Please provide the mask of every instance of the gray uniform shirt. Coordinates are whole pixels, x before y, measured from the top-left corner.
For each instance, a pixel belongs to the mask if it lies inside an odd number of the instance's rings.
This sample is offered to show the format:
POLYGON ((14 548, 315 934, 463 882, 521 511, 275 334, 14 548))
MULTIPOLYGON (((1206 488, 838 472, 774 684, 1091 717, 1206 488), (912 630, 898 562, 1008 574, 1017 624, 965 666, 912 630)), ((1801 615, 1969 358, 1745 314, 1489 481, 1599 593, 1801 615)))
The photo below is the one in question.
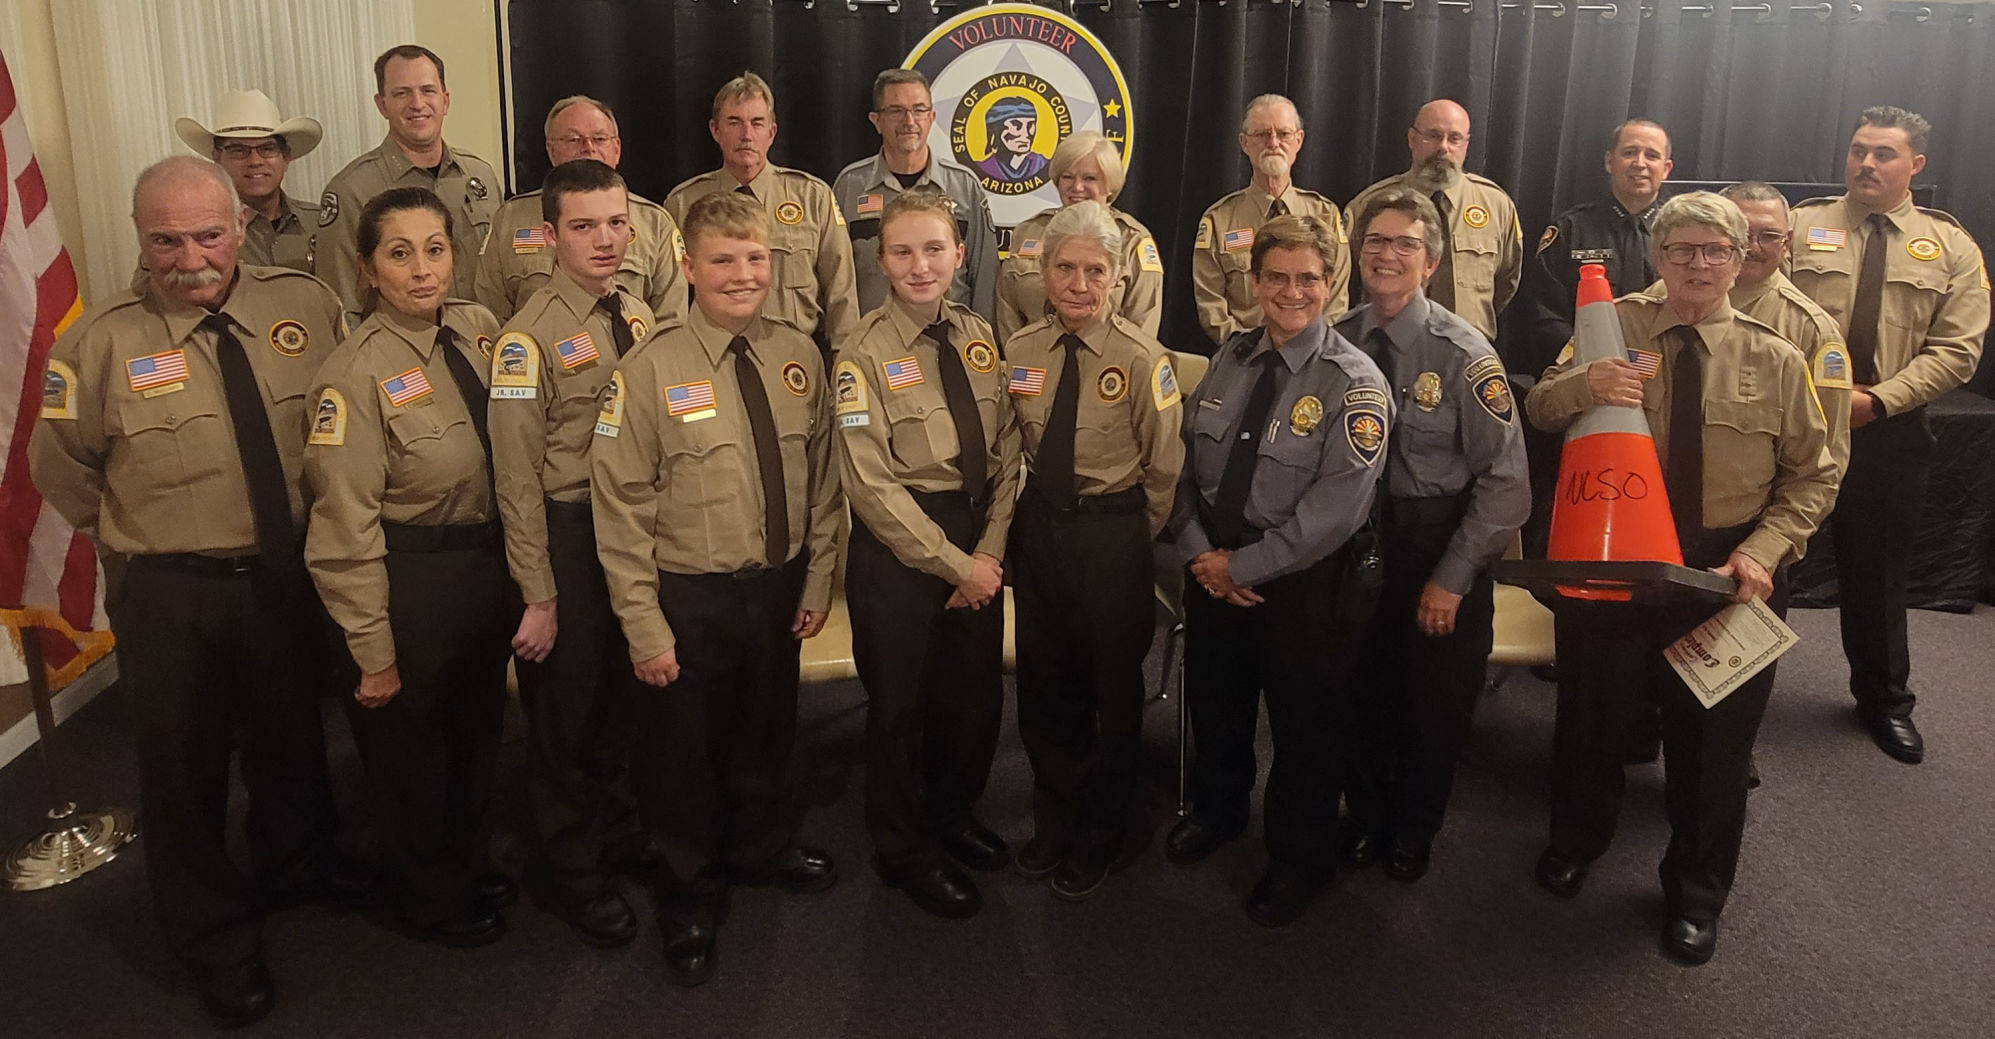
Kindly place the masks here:
POLYGON ((1188 453, 1171 523, 1180 556, 1187 562, 1214 548, 1200 513, 1214 504, 1234 441, 1242 436, 1258 436, 1257 460, 1245 507, 1247 526, 1262 532, 1260 539, 1231 553, 1228 572, 1235 583, 1247 588, 1307 568, 1334 553, 1367 524, 1394 412, 1378 367, 1352 344, 1318 320, 1280 349, 1276 392, 1266 425, 1255 431, 1239 429, 1251 392, 1262 371, 1260 357, 1272 348, 1263 330, 1238 333, 1218 352, 1185 411, 1183 431, 1188 453))
POLYGON ((958 233, 966 247, 965 259, 953 278, 950 299, 970 308, 988 321, 994 320, 998 256, 996 233, 983 188, 972 172, 931 153, 930 163, 911 187, 904 189, 878 153, 843 168, 832 185, 836 204, 846 220, 853 253, 859 309, 868 313, 885 303, 890 287, 879 261, 880 222, 885 203, 906 190, 928 187, 946 194, 956 205, 958 233))
MULTIPOLYGON (((1490 343, 1466 320, 1417 293, 1407 307, 1383 326, 1389 340, 1394 377, 1393 400, 1399 406, 1386 468, 1386 493, 1396 499, 1447 497, 1471 490, 1467 509, 1430 579, 1448 592, 1465 595, 1480 572, 1502 554, 1530 513, 1530 492, 1521 431, 1505 373, 1490 343)), ((1375 306, 1368 303, 1346 314, 1335 329, 1370 354, 1372 330, 1379 328, 1375 306)))

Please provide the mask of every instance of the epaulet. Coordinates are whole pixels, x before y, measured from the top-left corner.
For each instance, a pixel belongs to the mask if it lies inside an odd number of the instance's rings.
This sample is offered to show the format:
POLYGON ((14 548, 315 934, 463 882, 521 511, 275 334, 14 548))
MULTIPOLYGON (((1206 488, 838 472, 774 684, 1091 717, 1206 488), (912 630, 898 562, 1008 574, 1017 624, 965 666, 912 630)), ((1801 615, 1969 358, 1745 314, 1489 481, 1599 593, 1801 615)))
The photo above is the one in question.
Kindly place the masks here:
POLYGON ((1465 353, 1477 357, 1487 354, 1494 356, 1494 348, 1482 333, 1460 316, 1444 307, 1430 306, 1428 327, 1432 333, 1452 343, 1465 353))
POLYGON ((1246 188, 1242 188, 1223 196, 1206 208, 1203 215, 1210 215, 1221 207, 1226 205, 1245 193, 1246 188))
MULTIPOLYGON (((627 198, 632 205, 659 209, 663 210, 663 204, 635 193, 627 193, 627 198)), ((538 194, 537 190, 531 194, 538 194)))
POLYGON ((1667 298, 1667 289, 1659 279, 1650 285, 1626 294, 1621 298, 1639 298, 1646 302, 1661 303, 1667 298))
POLYGON ((93 325, 114 314, 133 307, 142 307, 145 297, 143 293, 124 292, 88 306, 70 328, 65 330, 65 337, 85 335, 93 325))
POLYGON ((318 213, 319 205, 318 200, 307 200, 295 198, 286 194, 285 198, 288 204, 307 215, 314 216, 318 213))
POLYGON ((1020 339, 1044 327, 1052 325, 1055 320, 1053 315, 1047 314, 1020 327, 1012 333, 1007 342, 1020 339))
POLYGON ((1050 207, 1024 220, 1013 229, 1013 239, 1017 240, 1019 230, 1039 222, 1043 227, 1043 222, 1050 222, 1051 218, 1058 213, 1060 207, 1050 207))
POLYGON ((666 195, 667 200, 717 175, 720 171, 716 170, 694 176, 683 181, 672 188, 666 195))
POLYGON ((952 299, 945 299, 944 306, 949 313, 971 325, 994 333, 986 319, 972 308, 952 299), (974 322, 966 321, 970 318, 975 318, 974 322))
POLYGON ((489 162, 477 154, 451 146, 450 151, 452 157, 461 163, 472 162, 485 166, 488 170, 493 168, 489 162))
MULTIPOLYGON (((1244 346, 1251 343, 1261 330, 1257 329, 1244 329, 1229 336, 1226 340, 1214 354, 1215 358, 1228 353, 1236 353, 1244 346)), ((1326 346, 1329 338, 1326 337, 1326 346)))
POLYGON ((773 166, 773 171, 780 177, 787 177, 801 180, 809 184, 822 188, 828 192, 830 189, 827 183, 814 175, 802 170, 785 167, 773 166))
POLYGON ((1144 235, 1151 235, 1150 230, 1139 220, 1125 211, 1116 208, 1113 212, 1117 222, 1125 227, 1126 231, 1134 231, 1144 235))
POLYGON ((331 295, 334 291, 315 275, 289 267, 273 266, 268 267, 240 264, 239 269, 247 276, 261 282, 277 282, 292 279, 300 279, 315 285, 331 295))
POLYGON ((1840 196, 1817 196, 1794 203, 1791 208, 1797 209, 1821 206, 1833 203, 1841 200, 1840 196))
POLYGON ((1292 186, 1292 189, 1298 194, 1312 198, 1333 206, 1336 204, 1327 196, 1318 192, 1298 186, 1292 186))
POLYGON ((1502 191, 1502 186, 1493 180, 1482 175, 1474 173, 1464 173, 1465 179, 1471 182, 1476 183, 1502 191))
POLYGON ((1341 368, 1354 383, 1364 380, 1372 382, 1380 389, 1384 388, 1385 381, 1382 373, 1375 363, 1360 349, 1345 340, 1346 349, 1330 349, 1326 355, 1328 360, 1341 368))
POLYGON ((1776 329, 1769 325, 1743 312, 1734 310, 1735 321, 1746 327, 1769 335, 1780 342, 1798 358, 1806 360, 1806 356, 1799 347, 1776 329))
POLYGON ((558 295, 550 280, 544 283, 519 305, 510 319, 504 323, 503 331, 524 331, 544 314, 547 308, 558 295))
POLYGON ((868 165, 874 161, 874 156, 869 156, 852 162, 841 168, 833 179, 834 182, 844 179, 847 175, 853 173, 862 167, 868 165))
POLYGON ((1666 295, 1653 294, 1651 288, 1646 288, 1616 297, 1613 302, 1618 310, 1622 304, 1626 303, 1648 308, 1660 307, 1666 303, 1666 295))
POLYGON ((810 338, 794 321, 786 317, 778 315, 763 314, 761 318, 770 324, 795 333, 800 336, 810 338))
POLYGON ((1935 208, 1919 207, 1914 208, 1920 213, 1941 221, 1963 231, 1967 230, 1956 217, 1944 211, 1935 208))
POLYGON ((1605 208, 1606 204, 1599 201, 1589 201, 1579 203, 1558 214, 1554 219, 1554 224, 1584 212, 1605 208))
POLYGON ((1347 341, 1351 341, 1353 337, 1344 333, 1343 329, 1348 326, 1354 331, 1363 316, 1374 306, 1372 302, 1368 301, 1353 308, 1349 309, 1330 325, 1331 329, 1347 341))
MULTIPOLYGON (((869 332, 888 319, 887 308, 885 304, 861 316, 858 323, 845 343, 854 344, 860 343, 869 332)), ((836 353, 841 360, 845 354, 845 348, 842 344, 836 353)))
POLYGON ((1140 326, 1128 320, 1118 313, 1111 313, 1109 317, 1108 325, 1140 345, 1147 354, 1157 357, 1168 356, 1168 350, 1160 342, 1150 335, 1140 326))

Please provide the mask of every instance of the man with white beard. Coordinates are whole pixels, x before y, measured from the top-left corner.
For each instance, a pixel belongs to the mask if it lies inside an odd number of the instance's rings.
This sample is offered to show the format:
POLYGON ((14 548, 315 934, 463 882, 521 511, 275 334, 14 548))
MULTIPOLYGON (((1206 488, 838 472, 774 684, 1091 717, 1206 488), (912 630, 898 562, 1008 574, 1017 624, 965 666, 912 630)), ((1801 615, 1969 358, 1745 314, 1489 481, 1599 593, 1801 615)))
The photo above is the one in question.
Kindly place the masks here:
POLYGON ((1239 142, 1254 171, 1249 185, 1218 200, 1200 218, 1191 262, 1198 322, 1215 344, 1221 344, 1239 332, 1262 328, 1263 318, 1252 284, 1250 266, 1256 229, 1272 217, 1287 215, 1315 217, 1336 230, 1336 259, 1328 272, 1330 297, 1324 312, 1325 321, 1333 321, 1345 311, 1350 275, 1348 240, 1337 206, 1323 195, 1296 187, 1290 178, 1305 135, 1298 110, 1289 99, 1274 93, 1257 96, 1247 107, 1239 142))
MULTIPOLYGON (((1453 100, 1437 99, 1421 107, 1407 133, 1412 166, 1404 173, 1376 182, 1354 198, 1344 211, 1351 219, 1375 196, 1389 187, 1404 186, 1433 201, 1443 221, 1441 264, 1425 288, 1426 297, 1462 317, 1492 342, 1496 339, 1496 317, 1516 294, 1523 268, 1521 231, 1512 199, 1493 181, 1464 170, 1472 123, 1466 110, 1453 100)), ((1363 303, 1362 285, 1353 281, 1352 304, 1363 303)))

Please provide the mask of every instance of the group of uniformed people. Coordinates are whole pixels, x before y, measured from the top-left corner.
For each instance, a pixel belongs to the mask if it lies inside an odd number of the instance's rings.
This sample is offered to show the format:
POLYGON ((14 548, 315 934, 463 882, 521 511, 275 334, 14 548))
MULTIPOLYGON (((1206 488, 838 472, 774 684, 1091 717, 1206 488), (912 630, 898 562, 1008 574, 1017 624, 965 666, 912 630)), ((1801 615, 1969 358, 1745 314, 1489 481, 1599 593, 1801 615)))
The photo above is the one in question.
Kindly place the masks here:
MULTIPOLYGON (((836 881, 831 856, 799 840, 783 796, 798 714, 799 643, 821 630, 841 576, 868 705, 866 818, 880 878, 940 917, 973 915, 982 899, 969 871, 1012 869, 1078 901, 1149 843, 1137 762, 1158 561, 1184 578, 1191 810, 1163 840, 1166 858, 1189 866, 1245 831, 1260 701, 1275 745, 1262 809, 1268 864, 1244 908, 1270 927, 1299 919, 1341 860, 1412 882, 1426 873, 1491 647, 1491 564, 1532 512, 1522 411, 1549 432, 1596 403, 1643 406, 1655 432, 1688 560, 1737 578, 1739 595, 1784 604, 1784 572, 1830 512, 1842 474, 1844 624, 1860 711, 1889 752, 1916 761, 1904 647, 1904 551, 1932 447, 1920 407, 1970 374, 1988 314, 1987 273, 1964 231, 1906 196, 1925 152, 1925 121, 1896 108, 1866 110, 1848 152, 1848 195, 1794 208, 1763 184, 1657 201, 1670 160, 1661 126, 1625 123, 1606 155, 1616 203, 1562 215, 1527 262, 1514 206, 1497 185, 1464 171, 1469 116, 1449 100, 1423 106, 1408 134, 1412 168, 1361 193, 1348 214, 1290 179, 1304 133, 1295 105, 1273 94, 1250 103, 1239 140, 1254 179, 1201 216, 1191 265, 1200 322, 1216 344, 1206 376, 1187 387, 1156 335, 1164 268, 1148 229, 1112 205, 1127 176, 1113 142, 1078 132, 1050 160, 1061 204, 1017 228, 1003 257, 976 177, 928 150, 933 101, 919 73, 884 71, 872 94, 883 149, 827 183, 766 161, 777 128, 772 91, 751 72, 720 88, 708 124, 723 164, 652 203, 626 191, 615 116, 591 98, 565 98, 545 118, 550 171, 540 190, 502 201, 489 165, 443 142, 449 95, 435 54, 402 45, 375 62, 386 139, 336 176, 315 211, 282 193, 283 168, 320 136, 253 90, 229 94, 213 129, 182 119, 181 137, 212 158, 166 158, 138 178, 141 284, 86 311, 51 353, 30 459, 43 496, 101 546, 139 748, 149 868, 162 927, 218 1022, 256 1021, 274 999, 259 947, 260 913, 284 899, 365 894, 367 875, 338 854, 317 697, 341 694, 374 798, 385 901, 412 936, 458 946, 497 940, 515 884, 487 862, 485 823, 511 661, 528 720, 533 848, 521 886, 592 946, 622 946, 640 929, 617 876, 653 882, 671 976, 704 982, 734 885, 820 892, 836 881), (1033 834, 1015 851, 975 815, 999 738, 1007 583, 1014 591, 1019 732, 1033 769, 1033 834), (1578 262, 1606 262, 1631 357, 1573 367, 1566 344, 1578 262), (1539 380, 1510 375, 1490 340, 1522 283, 1534 332, 1512 357, 1546 349, 1539 380), (240 727, 252 877, 225 850, 228 762, 240 727)), ((1660 650, 1712 610, 1561 605, 1553 820, 1538 882, 1571 896, 1612 835, 1625 754, 1653 718, 1668 749, 1667 951, 1690 963, 1708 959, 1740 846, 1750 752, 1772 671, 1707 712, 1661 663, 1660 650)))

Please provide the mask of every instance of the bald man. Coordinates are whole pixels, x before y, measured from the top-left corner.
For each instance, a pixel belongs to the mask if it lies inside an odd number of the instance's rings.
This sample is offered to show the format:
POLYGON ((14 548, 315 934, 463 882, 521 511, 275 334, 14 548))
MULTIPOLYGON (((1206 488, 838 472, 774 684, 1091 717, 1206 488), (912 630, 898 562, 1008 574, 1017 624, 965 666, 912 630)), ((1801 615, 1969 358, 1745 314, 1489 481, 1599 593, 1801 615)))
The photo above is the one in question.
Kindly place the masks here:
MULTIPOLYGON (((1464 170, 1472 125, 1466 109, 1450 99, 1436 99, 1421 107, 1406 134, 1412 162, 1407 172, 1381 180, 1364 190, 1343 210, 1347 221, 1353 220, 1371 198, 1389 187, 1404 186, 1431 200, 1441 216, 1444 240, 1440 266, 1425 285, 1426 297, 1464 318, 1493 343, 1496 337, 1496 317, 1516 294, 1523 268, 1521 230, 1512 200, 1495 182, 1464 170)), ((1361 279, 1351 279, 1353 306, 1365 300, 1361 279)))

